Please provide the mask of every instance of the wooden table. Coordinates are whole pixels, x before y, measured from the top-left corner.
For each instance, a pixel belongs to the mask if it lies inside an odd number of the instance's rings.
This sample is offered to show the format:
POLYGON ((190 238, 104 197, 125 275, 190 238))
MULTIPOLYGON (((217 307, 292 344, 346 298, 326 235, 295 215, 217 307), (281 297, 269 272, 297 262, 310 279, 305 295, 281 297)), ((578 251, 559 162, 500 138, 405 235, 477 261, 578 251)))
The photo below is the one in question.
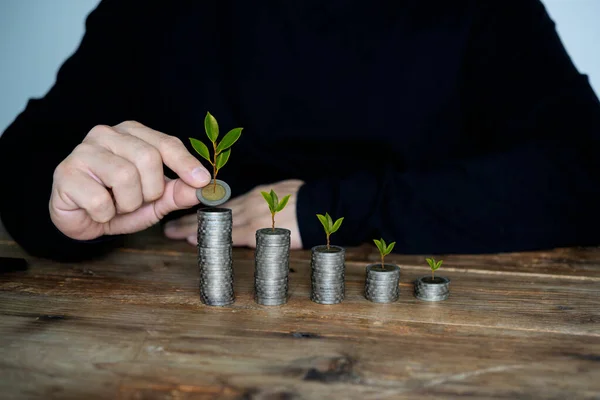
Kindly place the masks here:
MULTIPOLYGON (((412 280, 429 272, 423 256, 389 256, 402 267, 400 301, 380 306, 363 299, 364 265, 378 258, 371 246, 348 250, 346 299, 342 304, 326 306, 313 303, 308 299, 310 278, 308 252, 292 253, 289 304, 279 307, 260 307, 252 301, 253 251, 235 250, 236 302, 232 307, 204 307, 199 300, 195 250, 186 244, 163 239, 155 229, 131 237, 126 246, 101 259, 83 264, 62 264, 29 257, 29 271, 0 274, 0 394, 1 398, 120 399, 335 399, 452 398, 534 398, 555 399, 600 398, 600 252, 598 248, 481 256, 447 256, 440 273, 451 278, 451 296, 446 302, 428 303, 414 299, 412 280)), ((0 232, 0 256, 24 256, 24 252, 5 234, 0 232)))

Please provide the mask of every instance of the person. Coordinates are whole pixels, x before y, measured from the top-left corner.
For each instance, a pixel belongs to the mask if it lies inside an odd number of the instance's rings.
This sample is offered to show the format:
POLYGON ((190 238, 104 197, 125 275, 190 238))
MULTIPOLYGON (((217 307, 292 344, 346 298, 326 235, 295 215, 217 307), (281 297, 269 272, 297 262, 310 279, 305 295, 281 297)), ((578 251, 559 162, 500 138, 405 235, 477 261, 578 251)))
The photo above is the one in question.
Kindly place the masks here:
POLYGON ((234 245, 253 247, 255 230, 269 225, 270 214, 259 191, 274 189, 280 196, 292 194, 288 207, 277 217, 277 225, 292 230, 292 248, 308 248, 324 242, 325 236, 315 214, 329 212, 334 218, 345 217, 342 227, 332 238, 337 245, 354 246, 380 237, 396 242, 397 253, 490 253, 600 244, 599 169, 600 105, 586 77, 571 62, 542 3, 538 0, 492 2, 483 0, 435 1, 347 1, 323 0, 248 2, 239 0, 158 2, 104 0, 87 18, 85 35, 77 51, 61 67, 55 84, 44 98, 32 100, 0 139, 1 168, 4 173, 0 210, 6 229, 23 248, 34 255, 59 259, 82 259, 95 256, 116 245, 124 234, 140 231, 162 220, 167 237, 196 241, 195 190, 208 184, 210 176, 189 145, 189 136, 205 141, 203 121, 207 111, 216 117, 223 131, 240 126, 245 129, 220 177, 231 185, 234 226, 234 245))

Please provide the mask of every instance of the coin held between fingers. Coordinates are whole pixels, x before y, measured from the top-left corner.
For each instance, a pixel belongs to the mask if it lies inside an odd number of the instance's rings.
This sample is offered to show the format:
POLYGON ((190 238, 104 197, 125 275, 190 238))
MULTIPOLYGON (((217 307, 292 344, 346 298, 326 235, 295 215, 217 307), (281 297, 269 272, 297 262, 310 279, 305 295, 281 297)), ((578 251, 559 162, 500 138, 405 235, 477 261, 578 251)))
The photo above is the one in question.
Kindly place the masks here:
POLYGON ((221 205, 225 203, 230 199, 231 195, 231 190, 229 185, 225 182, 221 180, 217 179, 215 184, 214 178, 209 184, 202 188, 196 190, 196 195, 199 201, 204 204, 208 206, 217 206, 221 205))

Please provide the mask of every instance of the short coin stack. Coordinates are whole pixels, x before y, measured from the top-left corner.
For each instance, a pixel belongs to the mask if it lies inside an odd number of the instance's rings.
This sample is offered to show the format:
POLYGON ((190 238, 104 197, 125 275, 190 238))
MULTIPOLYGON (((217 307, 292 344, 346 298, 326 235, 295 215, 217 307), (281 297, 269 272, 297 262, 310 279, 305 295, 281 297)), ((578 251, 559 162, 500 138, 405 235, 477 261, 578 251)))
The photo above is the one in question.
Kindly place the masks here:
POLYGON ((198 210, 198 262, 200 277, 200 295, 202 303, 212 306, 223 306, 231 304, 235 301, 233 282, 232 239, 232 213, 230 209, 222 208, 206 208, 198 210))
POLYGON ((336 304, 343 301, 345 294, 345 249, 338 246, 330 246, 329 250, 326 246, 317 246, 312 248, 311 267, 311 280, 312 284, 311 301, 322 304, 336 304))
POLYGON ((290 230, 279 228, 267 228, 256 231, 255 274, 255 300, 258 304, 265 305, 281 305, 287 303, 288 291, 289 261, 290 241, 290 230))
POLYGON ((432 279, 431 277, 421 277, 415 281, 414 289, 415 295, 419 300, 428 301, 441 301, 446 300, 449 296, 449 289, 450 279, 443 277, 436 277, 432 279))
POLYGON ((387 303, 396 301, 399 297, 399 284, 400 270, 398 266, 390 264, 384 264, 382 269, 382 264, 379 263, 375 264, 371 264, 366 267, 365 298, 373 302, 380 303, 387 303))

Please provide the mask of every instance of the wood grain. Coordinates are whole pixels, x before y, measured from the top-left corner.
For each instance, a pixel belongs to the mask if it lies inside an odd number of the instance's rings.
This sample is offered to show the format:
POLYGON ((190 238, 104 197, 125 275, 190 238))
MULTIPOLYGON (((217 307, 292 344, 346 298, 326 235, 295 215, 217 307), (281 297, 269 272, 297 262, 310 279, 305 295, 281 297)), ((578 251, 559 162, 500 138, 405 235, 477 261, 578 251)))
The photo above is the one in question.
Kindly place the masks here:
POLYGON ((195 251, 187 245, 166 240, 154 229, 131 237, 125 247, 97 260, 83 263, 59 263, 27 256, 14 242, 0 232, 0 256, 26 256, 30 265, 28 271, 0 274, 0 391, 2 398, 119 399, 292 399, 499 398, 600 399, 600 253, 594 249, 559 249, 547 252, 467 256, 444 256, 445 264, 438 272, 452 279, 450 299, 440 303, 419 302, 412 295, 412 280, 427 273, 424 256, 393 255, 390 259, 401 265, 401 297, 397 303, 382 305, 372 304, 363 298, 364 266, 377 257, 370 245, 348 250, 346 299, 342 304, 329 306, 312 303, 309 297, 309 252, 293 252, 290 277, 290 298, 287 306, 261 307, 252 300, 253 251, 235 249, 236 302, 230 307, 205 307, 199 302, 195 251))

